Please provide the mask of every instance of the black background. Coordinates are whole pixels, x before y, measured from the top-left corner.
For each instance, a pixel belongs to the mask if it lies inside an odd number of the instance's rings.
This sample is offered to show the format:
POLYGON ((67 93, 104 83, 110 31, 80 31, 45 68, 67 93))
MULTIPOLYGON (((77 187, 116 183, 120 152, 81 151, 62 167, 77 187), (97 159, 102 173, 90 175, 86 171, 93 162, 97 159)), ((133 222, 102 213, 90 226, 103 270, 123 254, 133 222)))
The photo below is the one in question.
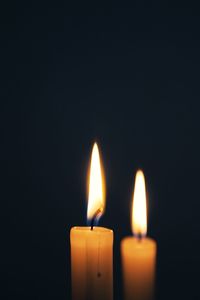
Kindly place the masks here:
POLYGON ((107 205, 105 214, 100 221, 100 225, 112 228, 115 234, 114 255, 114 271, 115 299, 122 299, 119 245, 122 237, 131 234, 130 219, 130 207, 135 170, 142 167, 146 177, 149 201, 148 235, 157 240, 158 246, 157 281, 157 299, 199 299, 200 239, 200 204, 199 191, 200 145, 199 137, 200 127, 199 113, 200 107, 199 75, 200 63, 199 8, 191 3, 162 1, 121 3, 111 2, 74 3, 70 6, 68 1, 46 2, 7 2, 1 10, 2 80, 1 123, 3 131, 1 138, 1 169, 2 173, 1 188, 1 267, 2 299, 70 299, 70 269, 69 232, 72 225, 86 225, 86 172, 92 145, 96 139, 101 147, 106 173, 107 195, 107 205))

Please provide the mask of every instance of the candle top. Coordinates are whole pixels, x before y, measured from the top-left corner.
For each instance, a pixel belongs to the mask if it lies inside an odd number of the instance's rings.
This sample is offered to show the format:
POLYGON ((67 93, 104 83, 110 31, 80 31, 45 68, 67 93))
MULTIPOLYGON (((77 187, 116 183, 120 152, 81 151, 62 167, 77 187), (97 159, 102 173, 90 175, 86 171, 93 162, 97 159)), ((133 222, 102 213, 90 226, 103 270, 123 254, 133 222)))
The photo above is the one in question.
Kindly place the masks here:
POLYGON ((74 229, 72 230, 83 232, 83 231, 98 232, 108 233, 113 232, 111 229, 103 227, 98 226, 94 226, 92 231, 90 226, 75 226, 70 230, 74 229))
POLYGON ((93 227, 93 230, 91 230, 91 227, 83 226, 85 227, 77 227, 79 226, 71 228, 70 234, 70 238, 71 242, 76 244, 77 245, 85 247, 86 243, 91 243, 94 247, 98 247, 99 243, 102 245, 106 243, 111 244, 109 243, 113 243, 113 231, 110 229, 102 227, 93 227))
POLYGON ((144 250, 144 252, 149 251, 154 251, 154 250, 156 247, 156 243, 153 239, 149 238, 144 238, 139 241, 138 239, 132 236, 129 236, 124 238, 121 243, 121 247, 124 247, 125 250, 131 253, 129 254, 132 255, 135 251, 139 251, 140 252, 144 250))

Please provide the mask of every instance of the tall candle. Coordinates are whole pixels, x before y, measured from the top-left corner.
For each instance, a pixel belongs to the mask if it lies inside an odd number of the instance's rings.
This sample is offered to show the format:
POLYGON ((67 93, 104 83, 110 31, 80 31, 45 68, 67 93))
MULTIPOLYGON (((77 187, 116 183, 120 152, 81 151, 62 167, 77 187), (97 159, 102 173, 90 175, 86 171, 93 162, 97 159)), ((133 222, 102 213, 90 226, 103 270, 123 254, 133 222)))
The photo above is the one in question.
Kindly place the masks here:
POLYGON ((125 300, 148 300, 153 299, 154 295, 155 264, 156 262, 156 243, 153 239, 147 238, 146 239, 147 225, 146 192, 145 185, 145 181, 143 171, 139 170, 136 175, 133 199, 132 212, 132 230, 135 237, 127 237, 122 240, 121 245, 122 268, 123 272, 124 294, 125 300))
POLYGON ((101 299, 108 300, 113 300, 113 231, 109 229, 101 227, 93 227, 95 218, 99 218, 104 211, 105 205, 105 191, 103 179, 103 175, 98 147, 96 142, 93 147, 90 167, 89 190, 89 194, 87 216, 91 222, 91 226, 87 227, 73 227, 70 232, 71 256, 71 268, 72 290, 72 300, 99 300, 101 299))

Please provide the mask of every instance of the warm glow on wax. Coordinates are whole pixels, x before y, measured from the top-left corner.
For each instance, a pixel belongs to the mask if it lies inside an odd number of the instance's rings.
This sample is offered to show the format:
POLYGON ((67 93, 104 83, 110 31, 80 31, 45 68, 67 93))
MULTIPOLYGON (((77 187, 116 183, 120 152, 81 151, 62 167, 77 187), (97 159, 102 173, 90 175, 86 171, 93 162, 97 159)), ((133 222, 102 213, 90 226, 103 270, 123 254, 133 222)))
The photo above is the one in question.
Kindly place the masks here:
POLYGON ((105 204, 104 186, 103 177, 103 172, 100 160, 100 157, 98 148, 97 143, 95 143, 92 150, 91 162, 90 166, 89 181, 89 195, 88 199, 87 218, 90 219, 95 218, 95 217, 100 215, 103 213, 105 204))
POLYGON ((146 199, 146 195, 145 180, 143 172, 139 169, 136 174, 134 190, 133 198, 132 213, 132 230, 134 235, 137 236, 145 236, 147 232, 147 216, 146 199))

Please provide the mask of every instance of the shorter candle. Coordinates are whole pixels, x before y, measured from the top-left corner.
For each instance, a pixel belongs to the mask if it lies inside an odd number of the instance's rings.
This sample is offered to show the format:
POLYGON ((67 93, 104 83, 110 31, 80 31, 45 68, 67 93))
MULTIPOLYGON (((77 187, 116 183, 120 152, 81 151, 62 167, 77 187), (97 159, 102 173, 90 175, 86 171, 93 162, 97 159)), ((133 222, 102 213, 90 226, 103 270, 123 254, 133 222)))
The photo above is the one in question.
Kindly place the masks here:
POLYGON ((123 272, 123 276, 124 290, 125 300, 148 300, 153 299, 154 291, 155 268, 156 256, 156 242, 153 240, 145 237, 147 230, 147 220, 146 197, 145 181, 143 172, 139 170, 136 175, 133 199, 132 212, 132 230, 135 237, 127 237, 122 240, 121 245, 122 267, 123 272))
POLYGON ((96 142, 93 148, 90 167, 89 190, 87 217, 91 222, 91 226, 85 227, 73 227, 70 232, 71 256, 72 291, 72 300, 112 300, 113 296, 113 231, 109 229, 101 227, 93 227, 95 218, 100 217, 104 211, 105 205, 105 195, 103 183, 103 177, 98 148, 96 142))

